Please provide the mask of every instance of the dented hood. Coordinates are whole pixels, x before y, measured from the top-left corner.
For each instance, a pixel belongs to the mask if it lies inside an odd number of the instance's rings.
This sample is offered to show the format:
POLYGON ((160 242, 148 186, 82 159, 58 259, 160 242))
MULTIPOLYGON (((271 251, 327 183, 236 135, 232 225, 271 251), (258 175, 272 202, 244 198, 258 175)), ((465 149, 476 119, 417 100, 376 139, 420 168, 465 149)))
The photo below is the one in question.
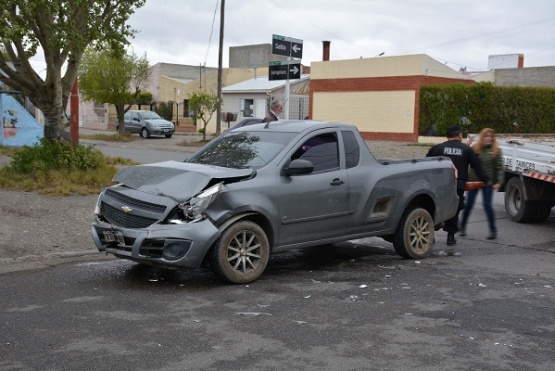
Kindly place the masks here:
POLYGON ((214 166, 190 163, 174 161, 166 161, 162 162, 128 167, 121 170, 114 176, 113 180, 123 184, 128 187, 150 194, 169 197, 179 202, 184 202, 201 191, 213 180, 216 182, 221 181, 237 181, 252 176, 254 169, 233 169, 214 166))

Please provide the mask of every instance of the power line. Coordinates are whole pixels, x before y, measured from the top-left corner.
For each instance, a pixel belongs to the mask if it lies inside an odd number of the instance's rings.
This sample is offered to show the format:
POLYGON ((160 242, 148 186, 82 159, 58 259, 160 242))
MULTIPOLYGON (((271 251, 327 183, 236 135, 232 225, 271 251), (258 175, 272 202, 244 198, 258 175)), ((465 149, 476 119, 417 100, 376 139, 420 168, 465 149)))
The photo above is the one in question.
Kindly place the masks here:
MULTIPOLYGON (((480 38, 515 30, 521 28, 528 27, 548 22, 555 20, 555 16, 547 19, 538 20, 502 29, 495 31, 452 40, 434 45, 427 46, 422 48, 411 50, 392 53, 392 52, 387 53, 390 55, 394 54, 398 55, 409 54, 420 51, 425 51, 426 49, 439 47, 458 43, 464 41, 480 38)), ((289 8, 285 7, 273 0, 268 0, 269 2, 300 19, 305 23, 309 24, 338 39, 359 49, 372 53, 372 52, 368 51, 338 35, 333 33, 314 23, 309 21, 305 18, 299 16, 298 12, 294 12, 289 8)), ((447 61, 446 59, 438 58, 438 59, 463 67, 468 67, 466 66, 455 62, 447 61)), ((476 70, 480 70, 481 69, 470 67, 476 70)), ((537 53, 545 51, 545 49, 537 53)))
POLYGON ((217 13, 219 2, 219 0, 217 0, 216 3, 215 9, 214 11, 212 24, 209 38, 207 51, 206 54, 204 62, 204 66, 206 66, 206 63, 208 56, 210 48, 211 40, 213 33, 216 15, 217 13))
POLYGON ((491 32, 480 34, 474 35, 445 42, 429 46, 422 48, 405 51, 400 52, 400 54, 408 54, 423 50, 430 48, 435 48, 474 39, 481 38, 518 29, 535 25, 548 22, 555 20, 555 16, 547 19, 535 21, 503 29, 491 32))

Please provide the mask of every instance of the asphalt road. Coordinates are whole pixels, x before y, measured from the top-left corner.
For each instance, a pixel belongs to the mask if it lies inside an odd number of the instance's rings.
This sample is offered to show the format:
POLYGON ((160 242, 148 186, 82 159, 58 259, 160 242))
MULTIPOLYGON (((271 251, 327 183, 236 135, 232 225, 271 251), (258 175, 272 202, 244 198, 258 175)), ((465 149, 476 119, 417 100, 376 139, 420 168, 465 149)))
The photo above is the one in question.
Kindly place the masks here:
POLYGON ((167 271, 110 258, 73 262, 44 269, 3 274, 0 280, 0 370, 109 370, 113 369, 174 370, 538 370, 552 371, 555 363, 555 256, 554 216, 542 225, 518 225, 506 219, 498 196, 495 202, 500 232, 499 240, 489 242, 482 209, 475 210, 468 228, 469 237, 459 237, 456 248, 447 250, 444 244, 445 234, 439 231, 433 255, 418 262, 398 258, 390 244, 378 238, 359 240, 338 245, 291 251, 273 256, 265 273, 250 285, 226 285, 217 280, 209 270, 167 271))
MULTIPOLYGON (((225 285, 208 270, 172 271, 154 268, 100 255, 73 260, 47 268, 0 274, 0 370, 327 370, 481 370, 552 371, 555 359, 555 213, 542 225, 520 225, 507 220, 501 193, 494 200, 500 237, 493 241, 486 240, 487 227, 479 199, 467 229, 468 237, 459 237, 456 247, 447 249, 444 232, 438 232, 432 256, 422 260, 405 260, 396 255, 391 245, 378 237, 272 255, 268 268, 258 280, 248 285, 225 285)), ((132 152, 159 151, 158 143, 168 143, 161 139, 139 142, 132 152)))

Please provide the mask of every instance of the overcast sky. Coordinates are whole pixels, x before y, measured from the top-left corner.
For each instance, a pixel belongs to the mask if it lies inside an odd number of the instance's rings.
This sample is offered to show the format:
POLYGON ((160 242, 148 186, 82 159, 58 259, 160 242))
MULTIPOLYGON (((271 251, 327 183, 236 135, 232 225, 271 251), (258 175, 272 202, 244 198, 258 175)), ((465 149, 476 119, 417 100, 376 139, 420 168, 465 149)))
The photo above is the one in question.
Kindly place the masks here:
MULTIPOLYGON (((487 70, 489 55, 524 54, 524 67, 555 66, 555 1, 551 0, 334 0, 226 0, 225 8, 223 67, 228 67, 228 48, 234 46, 271 43, 273 34, 281 35, 303 40, 303 65, 322 60, 322 40, 331 41, 330 60, 376 57, 383 52, 385 57, 424 53, 456 70, 465 66, 469 72, 487 70)), ((147 0, 145 5, 131 16, 129 23, 138 32, 132 42, 133 51, 140 56, 146 53, 151 65, 160 62, 217 67, 220 23, 221 0, 147 0)))

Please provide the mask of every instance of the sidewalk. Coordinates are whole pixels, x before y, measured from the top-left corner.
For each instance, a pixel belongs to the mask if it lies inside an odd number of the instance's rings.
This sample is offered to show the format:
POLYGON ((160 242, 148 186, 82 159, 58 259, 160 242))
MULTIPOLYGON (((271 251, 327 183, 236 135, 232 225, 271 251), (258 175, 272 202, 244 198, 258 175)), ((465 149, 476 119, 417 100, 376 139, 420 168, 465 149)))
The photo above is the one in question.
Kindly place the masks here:
MULTIPOLYGON (((202 140, 202 134, 196 133, 176 133, 170 138, 166 138, 163 136, 154 136, 148 139, 143 139, 137 134, 132 134, 137 140, 126 142, 114 142, 81 138, 79 139, 79 143, 85 145, 96 145, 118 147, 122 147, 146 149, 152 149, 170 151, 184 152, 188 153, 195 152, 202 146, 198 142, 202 140), (194 143, 194 145, 188 145, 188 143, 194 143)), ((89 136, 98 134, 109 135, 115 134, 115 131, 89 129, 79 128, 79 134, 89 136)))

